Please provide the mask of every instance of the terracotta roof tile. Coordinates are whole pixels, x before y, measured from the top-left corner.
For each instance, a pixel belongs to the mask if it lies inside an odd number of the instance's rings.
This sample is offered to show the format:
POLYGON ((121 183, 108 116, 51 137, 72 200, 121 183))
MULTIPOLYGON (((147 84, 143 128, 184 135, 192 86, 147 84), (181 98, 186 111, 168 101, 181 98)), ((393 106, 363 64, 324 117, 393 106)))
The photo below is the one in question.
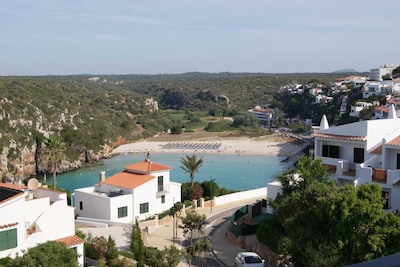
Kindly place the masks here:
POLYGON ((400 135, 396 137, 387 143, 387 145, 396 146, 400 146, 400 135))
POLYGON ((84 243, 84 240, 81 238, 75 235, 71 236, 69 236, 61 238, 56 240, 57 242, 62 243, 66 246, 69 247, 84 243))
POLYGON ((390 112, 389 111, 389 108, 381 106, 377 106, 376 108, 375 106, 375 110, 380 110, 386 113, 390 112))
POLYGON ((382 145, 381 145, 377 147, 370 152, 370 154, 379 154, 377 155, 382 154, 382 145))
POLYGON ((139 173, 146 173, 148 174, 152 172, 163 171, 173 169, 169 166, 160 164, 145 160, 145 161, 132 164, 125 166, 125 170, 128 170, 139 173))
POLYGON ((135 188, 155 178, 155 177, 151 175, 141 174, 136 174, 131 172, 125 171, 118 173, 108 178, 101 182, 101 183, 115 186, 124 188, 131 189, 135 188))
POLYGON ((0 190, 2 191, 0 195, 0 204, 6 203, 12 199, 19 197, 24 195, 24 189, 27 189, 27 187, 23 185, 19 185, 6 183, 0 183, 0 190))
POLYGON ((11 223, 0 225, 0 229, 2 229, 16 226, 17 224, 18 226, 18 222, 13 222, 15 223, 11 223))
POLYGON ((400 98, 390 98, 392 99, 387 100, 387 102, 392 104, 399 105, 400 103, 400 98))
POLYGON ((27 186, 23 185, 14 184, 6 183, 0 183, 0 187, 9 188, 9 189, 22 190, 27 189, 27 186))
POLYGON ((315 132, 313 135, 317 137, 326 138, 335 139, 352 140, 358 141, 362 141, 366 139, 366 137, 362 136, 354 136, 346 135, 334 134, 330 134, 315 132))

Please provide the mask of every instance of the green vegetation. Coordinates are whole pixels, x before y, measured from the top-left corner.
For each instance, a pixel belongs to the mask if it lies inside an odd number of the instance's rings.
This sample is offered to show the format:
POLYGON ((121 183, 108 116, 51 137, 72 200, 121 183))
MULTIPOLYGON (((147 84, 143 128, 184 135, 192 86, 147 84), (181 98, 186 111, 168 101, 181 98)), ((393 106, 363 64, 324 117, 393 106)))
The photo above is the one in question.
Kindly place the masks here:
POLYGON ((202 165, 203 165, 203 157, 200 157, 198 160, 196 154, 192 154, 192 156, 186 155, 186 158, 181 158, 180 161, 182 165, 180 166, 184 171, 185 173, 189 173, 191 188, 192 186, 192 190, 194 186, 194 181, 195 173, 197 173, 202 165))
POLYGON ((55 136, 66 145, 65 156, 71 162, 78 160, 85 163, 94 161, 115 146, 167 132, 174 134, 188 133, 204 129, 211 132, 238 131, 242 134, 260 135, 266 132, 259 129, 257 120, 246 113, 249 108, 270 104, 279 118, 273 123, 275 127, 283 125, 285 121, 283 114, 298 115, 302 118, 312 118, 319 122, 322 113, 328 114, 328 120, 332 121, 329 114, 336 114, 337 105, 311 108, 308 102, 302 102, 305 96, 287 95, 276 95, 281 86, 294 83, 308 84, 306 82, 321 83, 326 87, 334 79, 348 75, 343 73, 329 74, 274 74, 252 73, 187 73, 176 75, 102 75, 98 81, 90 81, 88 75, 27 77, 0 77, 0 125, 2 132, 0 139, 0 149, 9 159, 7 173, 3 170, 2 180, 14 180, 10 175, 18 176, 15 167, 19 164, 35 164, 36 174, 45 173, 47 166, 39 165, 40 155, 39 150, 48 136, 55 136), (22 153, 27 147, 35 156, 35 162, 23 162, 22 153), (303 112, 297 114, 303 108, 303 112))
POLYGON ((65 159, 65 155, 64 152, 66 149, 65 144, 52 135, 50 138, 45 141, 44 157, 46 160, 50 165, 50 170, 53 174, 53 190, 56 190, 57 183, 56 180, 56 175, 58 171, 63 159, 65 159))
POLYGON ((194 257, 198 257, 198 266, 204 266, 205 258, 205 252, 208 252, 211 246, 211 242, 209 238, 205 236, 203 231, 201 230, 201 226, 205 223, 206 216, 198 214, 195 210, 189 210, 186 215, 186 216, 181 218, 182 225, 180 226, 183 230, 183 234, 187 237, 189 241, 189 245, 185 249, 183 255, 188 262, 189 266, 191 266, 192 260, 194 257), (197 234, 197 238, 194 242, 193 236, 196 230, 197 234))
POLYGON ((66 246, 58 242, 54 241, 49 241, 32 248, 31 248, 22 256, 18 256, 14 259, 10 259, 2 266, 11 267, 17 267, 21 266, 28 267, 35 267, 39 266, 46 267, 58 266, 63 267, 71 267, 78 266, 77 260, 78 256, 76 252, 72 249, 67 248, 66 246))
POLYGON ((216 182, 206 181, 204 181, 200 183, 194 181, 194 189, 193 191, 190 182, 184 183, 182 183, 181 192, 181 198, 187 205, 185 206, 191 206, 190 202, 191 203, 193 199, 198 199, 202 197, 204 197, 205 200, 209 200, 211 197, 211 189, 212 191, 212 197, 216 197, 236 192, 235 190, 228 189, 224 187, 220 187, 216 182), (197 198, 192 198, 195 197, 197 198))
POLYGON ((282 185, 282 190, 274 201, 269 201, 274 210, 274 217, 261 223, 257 231, 257 236, 260 241, 268 245, 277 253, 288 254, 292 255, 296 266, 344 266, 392 254, 398 252, 400 248, 400 217, 392 213, 385 213, 383 209, 384 202, 381 187, 375 184, 367 184, 356 187, 351 185, 339 186, 328 179, 326 168, 322 164, 321 160, 313 160, 307 157, 301 157, 296 167, 281 175, 278 178, 282 185))

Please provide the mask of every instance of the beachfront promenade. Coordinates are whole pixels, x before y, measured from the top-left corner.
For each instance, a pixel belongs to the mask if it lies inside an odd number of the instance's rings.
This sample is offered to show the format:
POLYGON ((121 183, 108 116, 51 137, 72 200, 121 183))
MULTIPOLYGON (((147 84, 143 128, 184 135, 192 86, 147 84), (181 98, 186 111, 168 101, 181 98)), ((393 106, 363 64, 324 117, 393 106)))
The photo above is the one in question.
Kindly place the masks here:
MULTIPOLYGON (((205 201, 202 206, 196 208, 196 212, 206 215, 207 219, 212 218, 218 214, 231 210, 235 210, 246 205, 254 203, 259 200, 267 198, 267 187, 234 193, 214 198, 213 206, 211 210, 211 201, 205 201)), ((148 229, 144 231, 143 238, 145 245, 149 247, 156 247, 160 249, 174 245, 181 249, 184 239, 182 230, 178 228, 176 240, 173 235, 173 221, 171 217, 167 217, 160 220, 144 221, 139 224, 141 229, 148 229)), ((233 266, 233 260, 237 253, 244 250, 229 241, 226 235, 228 222, 227 222, 213 231, 212 232, 212 253, 210 252, 208 257, 215 259, 213 264, 206 266, 233 266)), ((103 236, 107 237, 110 235, 115 241, 118 248, 124 250, 129 250, 130 246, 130 235, 131 225, 118 225, 98 228, 88 227, 80 228, 85 234, 90 233, 94 236, 103 236)), ((178 267, 184 267, 189 266, 183 258, 178 267)), ((204 227, 210 227, 211 224, 204 227)))

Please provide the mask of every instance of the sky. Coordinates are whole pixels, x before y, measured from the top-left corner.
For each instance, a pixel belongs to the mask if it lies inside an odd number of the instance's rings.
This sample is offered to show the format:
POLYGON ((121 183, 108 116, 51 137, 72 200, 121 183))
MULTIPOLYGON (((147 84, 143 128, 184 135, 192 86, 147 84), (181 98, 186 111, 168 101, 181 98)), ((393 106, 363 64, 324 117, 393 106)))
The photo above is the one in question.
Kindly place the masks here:
POLYGON ((0 0, 0 76, 17 75, 121 74, 147 74, 201 72, 217 73, 222 72, 300 73, 309 72, 330 72, 348 68, 365 72, 389 63, 400 65, 400 35, 398 29, 400 9, 400 0, 333 0, 281 0, 277 1, 261 0, 72 0, 0 0))

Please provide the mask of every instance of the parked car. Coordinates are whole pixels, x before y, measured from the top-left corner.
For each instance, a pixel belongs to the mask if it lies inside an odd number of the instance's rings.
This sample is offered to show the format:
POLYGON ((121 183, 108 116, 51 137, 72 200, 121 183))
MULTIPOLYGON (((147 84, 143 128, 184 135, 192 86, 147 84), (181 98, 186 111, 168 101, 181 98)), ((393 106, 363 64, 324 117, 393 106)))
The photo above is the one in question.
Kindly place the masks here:
POLYGON ((265 260, 260 257, 257 253, 251 252, 242 252, 238 253, 235 259, 235 266, 238 267, 264 267, 265 260))

